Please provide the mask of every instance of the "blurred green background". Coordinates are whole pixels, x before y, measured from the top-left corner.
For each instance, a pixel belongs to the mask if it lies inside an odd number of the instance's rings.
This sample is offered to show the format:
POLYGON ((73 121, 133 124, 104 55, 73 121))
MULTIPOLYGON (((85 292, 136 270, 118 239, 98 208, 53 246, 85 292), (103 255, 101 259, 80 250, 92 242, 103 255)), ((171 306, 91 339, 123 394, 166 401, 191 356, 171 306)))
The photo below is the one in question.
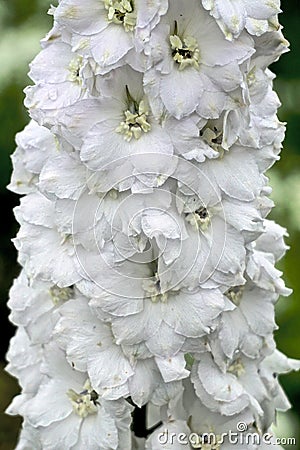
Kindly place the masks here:
MULTIPOLYGON (((15 447, 20 419, 6 416, 3 412, 13 396, 18 392, 18 384, 2 370, 5 364, 4 359, 9 339, 15 331, 7 320, 8 312, 6 305, 8 291, 13 279, 19 271, 16 261, 16 253, 10 239, 15 235, 17 228, 11 209, 18 203, 18 197, 6 190, 11 171, 10 155, 14 150, 14 135, 23 128, 29 119, 23 104, 23 89, 30 81, 27 76, 28 64, 39 50, 39 41, 51 27, 51 18, 46 14, 50 0, 0 0, 0 201, 2 213, 0 224, 0 327, 2 334, 0 342, 0 450, 11 450, 15 447)), ((273 198, 277 204, 270 216, 287 228, 290 235, 287 241, 291 248, 284 260, 279 265, 279 269, 284 271, 287 285, 295 290, 289 299, 280 299, 277 305, 277 322, 280 328, 276 333, 276 338, 279 349, 291 357, 300 358, 300 267, 299 262, 300 238, 300 32, 300 0, 283 0, 280 20, 284 27, 284 34, 291 44, 291 52, 283 56, 281 60, 271 68, 277 75, 275 85, 283 105, 279 112, 280 119, 287 122, 287 132, 282 159, 269 173, 273 190, 273 198)), ((300 374, 291 374, 282 378, 281 381, 293 405, 293 410, 278 420, 277 435, 297 438, 297 445, 289 448, 300 450, 300 374)))

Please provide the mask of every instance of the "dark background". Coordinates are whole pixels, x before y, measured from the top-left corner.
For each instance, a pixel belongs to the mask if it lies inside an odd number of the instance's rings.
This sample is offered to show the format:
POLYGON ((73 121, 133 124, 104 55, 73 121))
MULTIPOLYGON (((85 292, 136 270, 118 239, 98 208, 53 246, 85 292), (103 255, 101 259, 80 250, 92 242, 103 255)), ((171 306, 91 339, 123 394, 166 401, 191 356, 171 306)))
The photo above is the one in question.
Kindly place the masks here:
MULTIPOLYGON (((39 49, 39 41, 51 26, 51 18, 46 13, 51 0, 0 0, 0 203, 2 212, 0 222, 0 328, 1 332, 0 347, 0 450, 12 450, 15 445, 20 420, 7 416, 2 413, 12 398, 18 391, 17 383, 3 371, 8 342, 14 331, 7 318, 9 312, 6 306, 8 291, 13 279, 20 272, 16 262, 16 252, 11 242, 18 229, 11 209, 18 204, 18 197, 6 190, 11 171, 10 154, 15 150, 14 135, 23 128, 28 121, 28 116, 23 105, 23 89, 30 81, 27 76, 28 64, 39 49)), ((300 50, 300 4, 298 0, 282 0, 282 9, 284 13, 280 17, 285 36, 291 42, 291 52, 282 56, 281 60, 270 68, 278 75, 275 85, 283 105, 279 112, 280 120, 288 122, 285 144, 281 160, 269 173, 273 190, 273 198, 277 204, 270 216, 287 228, 290 235, 287 241, 291 248, 284 260, 279 265, 279 269, 284 271, 286 283, 295 290, 289 299, 281 299, 277 306, 277 322, 280 328, 276 333, 277 347, 291 357, 300 358, 300 267, 299 262, 300 236, 300 50)), ((291 374, 282 378, 282 383, 294 407, 292 411, 280 418, 277 432, 281 436, 298 437, 298 444, 290 448, 300 449, 300 378, 298 374, 291 374)))

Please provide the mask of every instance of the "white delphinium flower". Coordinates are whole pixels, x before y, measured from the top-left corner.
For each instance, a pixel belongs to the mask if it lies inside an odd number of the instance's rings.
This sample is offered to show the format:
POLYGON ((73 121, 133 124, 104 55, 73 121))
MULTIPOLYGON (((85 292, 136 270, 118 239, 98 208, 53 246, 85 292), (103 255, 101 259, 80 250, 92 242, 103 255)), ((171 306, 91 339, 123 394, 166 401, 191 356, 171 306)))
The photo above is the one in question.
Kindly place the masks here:
POLYGON ((300 365, 299 361, 287 357, 276 349, 274 352, 265 358, 260 365, 260 376, 270 394, 271 399, 267 400, 263 405, 264 411, 263 424, 264 428, 267 428, 276 421, 276 411, 282 411, 284 412, 290 409, 291 405, 278 380, 278 376, 291 372, 293 370, 300 370, 300 365))
POLYGON ((77 153, 73 152, 66 152, 59 145, 59 151, 45 162, 39 177, 38 188, 46 197, 52 200, 63 199, 73 200, 76 201, 82 194, 86 188, 86 184, 90 176, 88 170, 83 166, 80 163, 77 153))
POLYGON ((282 272, 275 268, 275 263, 282 258, 288 248, 284 241, 284 236, 286 236, 286 230, 272 221, 268 220, 264 220, 265 232, 254 242, 250 246, 250 251, 249 251, 246 271, 249 278, 260 288, 276 294, 278 295, 286 296, 290 295, 292 291, 286 287, 281 277, 282 276, 282 272))
POLYGON ((155 388, 163 382, 151 353, 143 351, 142 346, 138 344, 131 354, 126 354, 126 347, 123 352, 122 346, 116 344, 111 328, 99 320, 88 305, 88 299, 82 297, 73 301, 68 302, 59 309, 60 319, 55 328, 55 338, 61 347, 66 350, 67 360, 77 370, 87 372, 94 387, 105 399, 116 399, 128 396, 140 407, 148 402, 155 388), (76 321, 79 316, 81 321, 76 321))
POLYGON ((269 341, 267 346, 266 342, 277 327, 274 320, 274 305, 279 295, 259 288, 249 281, 243 285, 232 287, 227 290, 224 295, 231 300, 236 307, 234 310, 226 312, 221 316, 218 330, 213 334, 209 340, 214 353, 216 357, 224 359, 233 357, 238 348, 245 356, 251 358, 257 358, 263 353, 269 353, 272 349, 269 341))
MULTIPOLYGON (((229 311, 222 314, 218 331, 210 339, 214 354, 219 358, 232 358, 238 348, 246 357, 257 358, 262 354, 268 355, 275 350, 271 337, 273 332, 276 327, 274 306, 280 295, 290 295, 290 290, 285 288, 281 279, 281 272, 273 269, 269 263, 262 259, 261 263, 254 266, 254 262, 247 265, 245 273, 246 283, 242 285, 232 287, 223 293, 236 307, 233 311, 229 311), (264 272, 269 266, 269 272, 264 272), (232 327, 233 323, 237 325, 232 327)), ((286 234, 286 230, 270 220, 264 220, 265 231, 254 243, 256 250, 262 249, 273 255, 272 260, 277 261, 282 257, 288 248, 284 242, 283 238, 286 234)), ((250 255, 250 260, 254 258, 250 255)))
POLYGON ((104 317, 106 321, 111 322, 113 331, 118 342, 127 345, 133 345, 144 342, 152 354, 161 357, 175 356, 182 347, 187 338, 201 337, 213 330, 217 325, 216 319, 222 311, 231 307, 216 289, 199 290, 194 293, 179 291, 161 293, 159 286, 159 280, 144 281, 144 300, 131 300, 130 305, 126 298, 123 299, 106 294, 104 298, 99 297, 92 300, 90 305, 96 308, 100 318, 104 317))
POLYGON ((238 66, 252 55, 253 49, 251 39, 245 35, 238 41, 229 44, 224 38, 214 21, 202 7, 199 0, 188 0, 183 3, 177 0, 170 3, 168 13, 161 19, 160 23, 154 30, 146 49, 149 60, 149 69, 145 74, 146 91, 150 94, 156 108, 165 107, 171 115, 179 119, 191 113, 196 110, 203 118, 217 118, 233 101, 230 96, 242 83, 242 72, 238 66), (160 99, 161 105, 156 103, 160 99))
POLYGON ((13 414, 15 404, 20 404, 20 400, 26 399, 31 397, 36 393, 43 378, 43 374, 41 374, 40 370, 43 354, 41 345, 32 343, 25 329, 21 325, 17 331, 15 336, 12 338, 7 355, 7 359, 9 363, 6 367, 6 371, 12 375, 18 378, 20 384, 23 390, 22 394, 14 399, 14 402, 9 407, 9 412, 13 414))
POLYGON ((145 252, 149 253, 150 249, 157 248, 157 255, 162 258, 168 265, 179 256, 181 250, 182 242, 186 237, 184 223, 174 207, 174 194, 164 186, 162 189, 153 189, 153 191, 148 193, 142 191, 134 195, 124 194, 118 196, 120 199, 110 221, 112 238, 114 243, 115 257, 118 262, 129 258, 135 260, 140 257, 136 254, 145 252))
POLYGON ((260 235, 263 229, 262 220, 270 208, 269 200, 264 196, 262 188, 264 183, 252 156, 242 150, 241 155, 248 159, 248 174, 243 166, 236 166, 235 179, 230 182, 224 171, 234 172, 233 166, 239 158, 239 149, 232 149, 219 159, 208 160, 198 167, 183 162, 179 163, 174 175, 178 180, 178 187, 176 195, 178 209, 184 217, 186 232, 189 237, 182 242, 181 254, 167 273, 167 275, 172 275, 174 280, 174 273, 180 279, 183 268, 187 264, 190 269, 184 281, 189 287, 209 279, 210 283, 225 284, 233 286, 244 283, 243 273, 245 268, 245 245, 260 235), (259 195, 259 186, 261 186, 261 195, 259 195), (198 248, 196 256, 194 248, 198 248))
MULTIPOLYGON (((20 326, 15 335, 11 340, 7 356, 8 364, 5 369, 9 373, 17 378, 22 390, 21 394, 16 396, 6 410, 6 413, 12 415, 25 415, 26 405, 36 394, 45 376, 41 372, 41 367, 43 355, 42 345, 37 344, 33 344, 30 339, 24 328, 20 326)), ((22 426, 18 444, 16 448, 20 450, 25 450, 29 448, 35 448, 38 450, 42 450, 42 447, 37 429, 33 426, 25 419, 22 426)))
POLYGON ((98 117, 95 118, 95 124, 89 131, 83 140, 83 145, 81 149, 81 159, 90 168, 95 170, 123 157, 136 154, 147 153, 158 151, 163 154, 171 155, 173 151, 172 141, 167 132, 161 126, 158 120, 153 117, 148 100, 143 92, 142 83, 142 77, 137 73, 127 68, 118 70, 113 76, 108 91, 114 93, 113 97, 106 97, 107 92, 104 91, 103 98, 99 100, 98 106, 99 110, 98 117))
POLYGON ((285 40, 281 32, 277 31, 272 33, 267 33, 261 37, 256 39, 256 52, 247 63, 247 68, 245 67, 243 90, 243 97, 245 104, 231 111, 227 111, 225 115, 226 117, 224 128, 226 147, 230 147, 233 143, 237 141, 246 146, 250 147, 259 148, 284 138, 284 132, 280 133, 280 129, 284 131, 284 126, 279 121, 276 115, 277 109, 280 105, 278 97, 272 90, 272 84, 275 76, 268 68, 269 65, 278 59, 280 55, 288 51, 288 47, 289 43, 285 40), (273 39, 267 39, 265 35, 271 35, 273 39), (264 52, 259 51, 262 46, 264 48, 264 52))
POLYGON ((261 251, 254 250, 249 253, 247 268, 247 273, 249 277, 257 286, 270 291, 270 292, 274 292, 284 296, 287 296, 291 294, 291 289, 287 288, 281 278, 282 272, 274 267, 275 259, 273 254, 261 251))
POLYGON ((186 164, 184 161, 179 162, 178 167, 178 171, 175 176, 181 184, 184 184, 192 189, 201 198, 201 185, 203 182, 205 190, 209 189, 211 195, 216 197, 216 192, 220 198, 222 193, 234 199, 246 202, 253 200, 259 195, 266 183, 266 178, 260 174, 259 168, 254 154, 244 147, 235 145, 230 150, 219 157, 214 159, 206 159, 205 164, 197 165, 186 164), (235 177, 230 177, 233 172, 235 177))
POLYGON ((220 28, 227 39, 231 40, 238 37, 245 27, 248 30, 250 34, 260 35, 271 30, 276 29, 279 25, 277 19, 277 15, 280 11, 280 1, 278 0, 273 1, 263 0, 259 2, 250 2, 246 0, 224 0, 202 0, 202 3, 205 9, 209 10, 211 15, 215 18, 220 28))
POLYGON ((106 397, 113 397, 118 398, 129 394, 128 390, 127 381, 134 373, 130 363, 124 355, 120 346, 115 345, 113 336, 110 328, 97 319, 88 306, 88 299, 83 298, 70 302, 60 309, 61 318, 55 328, 55 336, 59 344, 66 352, 68 362, 77 370, 88 372, 91 381, 97 390, 105 394, 106 397), (76 322, 76 317, 80 317, 80 321, 76 322))

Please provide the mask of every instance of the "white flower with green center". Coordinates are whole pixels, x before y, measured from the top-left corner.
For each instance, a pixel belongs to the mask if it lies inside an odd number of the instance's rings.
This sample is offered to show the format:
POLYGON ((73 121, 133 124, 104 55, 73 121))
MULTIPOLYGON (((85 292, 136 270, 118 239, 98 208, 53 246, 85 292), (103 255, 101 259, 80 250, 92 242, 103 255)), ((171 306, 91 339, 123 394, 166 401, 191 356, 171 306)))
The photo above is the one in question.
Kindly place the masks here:
MULTIPOLYGON (((81 297, 62 306, 59 311, 61 317, 55 327, 54 337, 60 347, 66 352, 67 360, 72 368, 87 373, 91 384, 99 396, 108 400, 113 400, 130 396, 133 402, 139 407, 149 401, 156 386, 163 383, 163 381, 153 356, 139 345, 135 347, 123 347, 115 343, 115 339, 109 326, 98 319, 88 304, 88 298, 81 297), (153 377, 148 377, 149 371, 152 373, 153 377), (77 320, 80 315, 81 321, 77 320)), ((92 389, 88 389, 88 392, 83 392, 84 399, 77 392, 73 397, 74 401, 78 400, 79 408, 84 408, 86 400, 91 409, 91 413, 96 410, 89 402, 94 399, 84 396, 91 394, 92 389)))
POLYGON ((30 66, 29 77, 36 83, 35 86, 30 86, 26 88, 26 105, 34 111, 34 116, 39 120, 43 117, 46 111, 48 116, 55 115, 55 110, 72 105, 82 98, 89 97, 86 89, 83 84, 83 79, 81 74, 85 64, 83 58, 72 51, 72 47, 68 44, 55 39, 43 49, 35 58, 30 66), (48 61, 56 61, 55 66, 48 61))
POLYGON ((70 37, 71 43, 76 52, 82 56, 91 57, 97 62, 100 73, 105 73, 121 65, 130 64, 134 68, 139 67, 142 71, 144 58, 140 53, 144 44, 144 39, 148 39, 150 32, 157 24, 167 8, 166 0, 156 0, 149 2, 145 0, 85 0, 84 4, 79 0, 62 0, 54 11, 54 18, 59 27, 63 28, 70 37), (140 48, 137 54, 136 48, 140 48))
POLYGON ((85 448, 99 450, 124 449, 131 450, 131 442, 130 427, 132 407, 126 400, 108 401, 101 398, 91 385, 86 373, 74 370, 66 361, 64 353, 52 343, 44 347, 44 358, 42 372, 46 376, 34 396, 24 401, 22 407, 28 418, 29 423, 36 429, 43 448, 59 448, 79 450, 85 448))
POLYGON ((83 62, 83 58, 79 55, 76 55, 71 61, 69 65, 69 72, 70 72, 69 76, 69 80, 80 85, 82 85, 82 79, 80 75, 80 70, 81 72, 83 62))
POLYGON ((80 152, 80 159, 90 170, 99 172, 98 182, 106 186, 103 190, 110 190, 107 186, 116 187, 121 184, 120 190, 131 188, 132 179, 134 175, 138 178, 139 189, 143 190, 147 186, 154 187, 161 186, 172 173, 177 165, 178 158, 172 158, 172 154, 179 154, 187 152, 192 148, 198 154, 202 153, 202 159, 213 150, 203 151, 203 142, 199 137, 199 117, 194 115, 179 121, 165 113, 155 116, 149 104, 149 99, 144 92, 142 75, 126 66, 112 72, 111 76, 99 77, 98 85, 101 96, 96 99, 84 100, 69 108, 65 108, 53 129, 58 133, 80 152), (90 116, 86 115, 86 109, 90 109, 90 116), (72 135, 68 132, 72 127, 72 135), (122 173, 119 171, 122 164, 122 173), (102 171, 107 173, 104 177, 102 171), (111 181, 115 178, 116 182, 111 181))
POLYGON ((100 319, 111 323, 113 333, 116 339, 117 344, 132 346, 143 342, 151 353, 160 358, 172 358, 178 353, 189 338, 200 338, 217 326, 218 317, 222 311, 233 308, 228 300, 216 289, 201 289, 191 292, 165 288, 160 282, 159 269, 153 268, 153 264, 143 264, 141 268, 135 264, 126 263, 119 267, 119 273, 114 276, 115 280, 110 283, 110 293, 94 288, 94 293, 90 305, 96 312, 100 319), (133 298, 129 300, 124 296, 114 294, 114 289, 118 289, 118 283, 122 272, 127 275, 122 277, 122 293, 129 292, 135 284, 135 293, 140 292, 140 298, 133 298))
POLYGON ((263 418, 263 426, 266 428, 272 426, 270 425, 276 421, 277 410, 286 411, 292 407, 277 378, 282 374, 286 374, 292 371, 300 371, 300 364, 299 360, 289 358, 278 350, 274 348, 274 351, 263 360, 260 365, 260 371, 261 377, 267 389, 270 393, 270 396, 265 406, 265 415, 263 418))
POLYGON ((233 302, 236 306, 240 306, 241 299, 243 298, 244 288, 243 284, 242 286, 237 286, 229 288, 225 293, 225 294, 229 300, 233 302))
MULTIPOLYGON (((265 70, 263 65, 263 69, 250 70, 250 76, 256 78, 252 84, 246 83, 243 95, 247 100, 246 104, 226 113, 224 125, 224 137, 227 147, 232 146, 236 141, 245 147, 262 149, 262 147, 275 144, 280 144, 284 137, 285 126, 278 119, 276 114, 280 103, 277 94, 272 90, 274 74, 265 70)), ((251 63, 255 66, 256 64, 260 65, 264 61, 257 55, 258 60, 254 59, 251 63)), ((275 148, 270 156, 276 161, 277 153, 275 148)), ((283 45, 282 52, 287 51, 287 45, 283 45)))
MULTIPOLYGON (((178 211, 184 218, 186 226, 186 231, 189 237, 183 241, 180 256, 172 266, 174 280, 188 263, 194 253, 193 249, 198 248, 194 262, 189 264, 190 270, 184 281, 186 286, 198 284, 208 279, 217 283, 232 286, 244 283, 244 274, 246 259, 245 244, 250 242, 257 238, 263 230, 263 219, 265 212, 263 206, 268 206, 268 200, 263 194, 259 199, 246 202, 232 198, 219 192, 217 184, 212 183, 213 179, 211 175, 206 172, 206 165, 212 163, 216 164, 217 160, 208 161, 202 164, 200 170, 192 166, 187 168, 185 163, 178 165, 174 176, 179 180, 176 194, 178 211)), ((230 152, 224 156, 224 159, 229 156, 230 152)))
POLYGON ((19 413, 15 410, 22 405, 23 401, 34 396, 45 377, 41 372, 41 366, 43 353, 41 345, 32 342, 24 327, 19 326, 15 335, 10 342, 9 348, 6 357, 8 364, 6 367, 6 371, 19 379, 19 383, 23 391, 18 397, 16 397, 12 405, 10 405, 8 412, 13 415, 19 413))
POLYGON ((169 295, 169 292, 162 292, 161 286, 160 283, 160 279, 157 272, 155 272, 154 275, 154 279, 146 280, 144 281, 143 286, 147 297, 151 297, 150 298, 153 303, 163 302, 161 303, 166 303, 168 299, 169 295))

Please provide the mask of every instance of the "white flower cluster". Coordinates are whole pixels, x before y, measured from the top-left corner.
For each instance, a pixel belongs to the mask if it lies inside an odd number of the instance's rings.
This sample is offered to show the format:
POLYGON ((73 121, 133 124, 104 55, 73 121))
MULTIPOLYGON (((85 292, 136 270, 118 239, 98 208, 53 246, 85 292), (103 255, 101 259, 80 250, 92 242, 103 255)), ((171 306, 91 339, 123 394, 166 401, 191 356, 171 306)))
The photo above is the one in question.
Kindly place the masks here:
POLYGON ((42 49, 31 65, 30 76, 35 85, 26 88, 26 101, 32 120, 16 138, 18 147, 12 158, 14 167, 10 190, 25 195, 14 212, 21 227, 15 240, 22 270, 10 293, 11 320, 18 328, 8 353, 8 372, 17 377, 22 389, 7 411, 25 417, 17 450, 108 450, 197 448, 202 450, 257 449, 258 445, 234 445, 217 437, 234 429, 241 420, 252 430, 265 434, 275 420, 276 411, 289 409, 288 401, 276 377, 300 366, 276 350, 273 335, 275 329, 274 306, 279 296, 290 294, 274 264, 285 254, 284 229, 266 218, 272 206, 265 171, 279 158, 285 127, 276 117, 279 101, 272 89, 273 74, 267 67, 288 49, 277 20, 279 1, 261 0, 62 0, 50 10, 55 24, 42 43, 42 49), (187 443, 162 443, 161 432, 198 435, 187 443), (132 419, 144 411, 147 405, 147 426, 143 436, 132 419), (207 431, 217 436, 213 444, 202 438, 207 431))

